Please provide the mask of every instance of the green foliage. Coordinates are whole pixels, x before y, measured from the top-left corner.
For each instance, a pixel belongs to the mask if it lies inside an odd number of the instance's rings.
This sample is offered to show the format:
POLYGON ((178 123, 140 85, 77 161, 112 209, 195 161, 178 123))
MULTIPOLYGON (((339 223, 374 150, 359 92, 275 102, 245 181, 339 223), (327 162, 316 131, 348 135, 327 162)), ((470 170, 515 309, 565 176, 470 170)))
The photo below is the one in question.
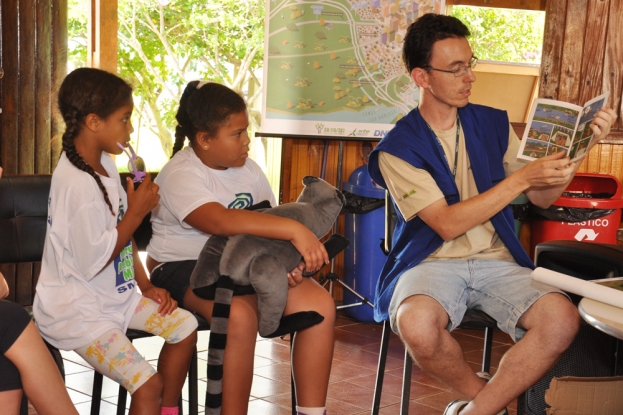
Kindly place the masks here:
MULTIPOLYGON (((135 89, 136 105, 145 126, 158 136, 165 154, 170 154, 173 141, 172 132, 176 126, 175 113, 183 89, 188 81, 201 79, 222 83, 239 92, 252 104, 258 97, 261 90, 260 82, 255 73, 261 67, 263 59, 263 46, 264 0, 214 0, 198 2, 194 0, 173 0, 166 6, 161 6, 157 0, 119 0, 118 7, 119 30, 118 35, 118 74, 130 82, 135 89)), ((69 55, 75 66, 83 66, 86 62, 86 0, 70 0, 69 39, 74 40, 70 45, 69 55), (84 44, 83 48, 71 46, 84 44)), ((258 112, 250 108, 251 122, 258 126, 260 117, 258 112)))
POLYGON ((540 63, 543 39, 545 12, 463 6, 452 6, 452 15, 462 21, 469 27, 472 34, 470 41, 475 56, 482 60, 487 60, 526 63, 540 63))

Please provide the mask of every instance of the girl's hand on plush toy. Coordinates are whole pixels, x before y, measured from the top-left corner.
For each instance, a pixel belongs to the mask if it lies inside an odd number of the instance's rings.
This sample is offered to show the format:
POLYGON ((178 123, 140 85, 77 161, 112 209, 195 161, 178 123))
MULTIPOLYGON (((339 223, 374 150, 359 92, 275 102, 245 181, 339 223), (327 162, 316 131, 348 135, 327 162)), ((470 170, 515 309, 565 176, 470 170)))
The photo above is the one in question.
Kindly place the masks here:
POLYGON ((288 273, 287 274, 289 287, 292 288, 296 286, 301 283, 303 279, 303 275, 302 274, 305 267, 305 263, 301 261, 293 270, 288 273))
POLYGON ((305 264, 305 270, 308 272, 314 272, 319 270, 323 266, 329 262, 329 256, 324 246, 312 232, 308 228, 301 224, 300 231, 295 231, 294 236, 291 242, 303 257, 303 260, 305 264))
POLYGON ((143 296, 152 300, 159 304, 158 312, 163 316, 167 314, 171 314, 177 307, 177 301, 171 298, 170 293, 166 289, 160 288, 152 285, 141 292, 143 296))

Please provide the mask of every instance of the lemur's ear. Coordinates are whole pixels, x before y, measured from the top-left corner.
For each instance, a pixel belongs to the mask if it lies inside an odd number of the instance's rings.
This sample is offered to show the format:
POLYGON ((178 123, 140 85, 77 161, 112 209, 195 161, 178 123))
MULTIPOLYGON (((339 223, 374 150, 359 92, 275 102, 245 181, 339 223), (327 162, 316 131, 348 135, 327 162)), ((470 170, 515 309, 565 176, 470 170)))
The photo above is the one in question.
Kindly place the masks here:
POLYGON ((309 184, 320 180, 318 177, 312 176, 305 176, 302 181, 302 182, 305 186, 309 185, 309 184))

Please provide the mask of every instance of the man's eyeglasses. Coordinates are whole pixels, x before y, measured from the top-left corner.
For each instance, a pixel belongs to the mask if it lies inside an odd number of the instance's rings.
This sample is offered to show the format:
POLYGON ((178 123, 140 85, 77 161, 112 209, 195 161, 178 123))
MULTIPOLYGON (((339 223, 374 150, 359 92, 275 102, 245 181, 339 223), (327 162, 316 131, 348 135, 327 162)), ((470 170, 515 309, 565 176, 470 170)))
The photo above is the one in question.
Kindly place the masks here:
POLYGON ((423 67, 423 69, 429 70, 433 70, 446 73, 452 73, 455 77, 459 77, 463 76, 467 74, 468 70, 474 69, 478 61, 478 58, 474 56, 471 59, 468 65, 463 65, 459 66, 455 69, 451 70, 447 70, 435 68, 430 66, 423 67))

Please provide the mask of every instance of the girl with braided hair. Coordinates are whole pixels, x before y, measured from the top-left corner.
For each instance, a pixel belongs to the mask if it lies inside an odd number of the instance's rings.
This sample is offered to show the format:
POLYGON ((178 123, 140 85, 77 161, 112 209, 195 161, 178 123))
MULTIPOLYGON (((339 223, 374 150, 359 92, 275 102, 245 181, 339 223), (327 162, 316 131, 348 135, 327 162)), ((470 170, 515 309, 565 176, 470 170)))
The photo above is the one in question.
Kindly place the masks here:
MULTIPOLYGON (((176 117, 178 123, 173 155, 154 181, 160 185, 161 200, 151 216, 153 234, 148 249, 147 265, 153 284, 166 288, 181 305, 200 314, 211 323, 222 320, 219 306, 215 301, 198 297, 190 287, 190 278, 202 249, 211 235, 229 236, 245 234, 290 241, 301 254, 307 270, 317 270, 328 261, 328 254, 316 236, 298 221, 245 209, 266 199, 274 206, 276 202, 266 177, 256 163, 248 157, 250 139, 247 133, 248 115, 244 100, 234 91, 217 83, 193 81, 185 87, 176 117), (190 144, 182 150, 186 138, 190 144)), ((314 280, 301 277, 302 264, 288 275, 289 289, 284 315, 313 310, 324 316, 323 322, 296 333, 292 354, 292 364, 299 414, 324 415, 334 342, 335 305, 331 295, 314 280)), ((209 380, 206 414, 237 415, 247 414, 253 375, 253 361, 258 328, 258 298, 252 290, 245 295, 237 295, 232 298, 222 367, 209 363, 208 378, 213 380, 215 372, 222 372, 222 389, 209 380)))
POLYGON ((177 414, 177 405, 196 341, 197 321, 192 314, 179 308, 167 291, 151 284, 139 259, 137 248, 132 236, 144 217, 159 203, 158 186, 147 176, 136 191, 130 178, 125 192, 111 154, 121 154, 118 144, 127 146, 133 129, 130 119, 133 108, 132 89, 125 81, 110 73, 92 68, 80 68, 69 74, 62 83, 58 96, 58 105, 66 125, 63 141, 63 151, 52 177, 44 251, 33 309, 36 323, 43 336, 49 343, 62 350, 74 350, 99 372, 124 386, 132 395, 129 414, 177 414), (163 337, 166 341, 160 355, 157 371, 139 354, 124 333, 129 328, 138 329, 163 337))

